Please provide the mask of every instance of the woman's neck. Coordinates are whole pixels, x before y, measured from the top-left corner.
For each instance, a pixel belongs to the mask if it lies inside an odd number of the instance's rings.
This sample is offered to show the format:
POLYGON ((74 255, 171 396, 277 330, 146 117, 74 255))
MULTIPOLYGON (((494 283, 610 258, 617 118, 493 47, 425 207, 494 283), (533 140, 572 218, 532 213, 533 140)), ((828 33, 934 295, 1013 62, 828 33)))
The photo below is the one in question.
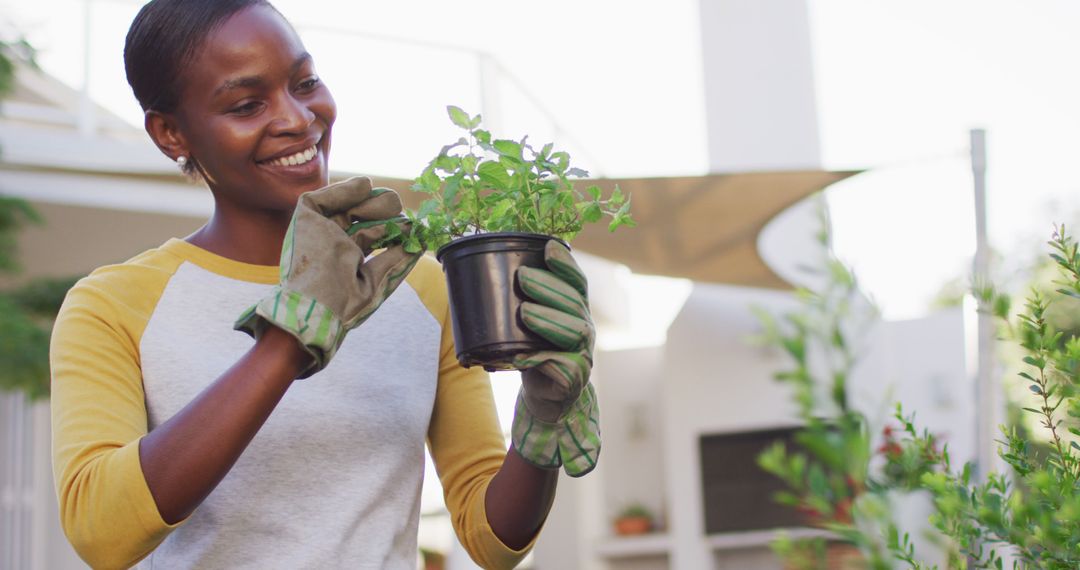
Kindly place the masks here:
POLYGON ((218 204, 210 220, 205 225, 184 240, 217 255, 240 262, 259 265, 278 265, 280 261, 281 246, 291 218, 291 213, 275 212, 264 212, 255 213, 248 211, 239 216, 218 204))

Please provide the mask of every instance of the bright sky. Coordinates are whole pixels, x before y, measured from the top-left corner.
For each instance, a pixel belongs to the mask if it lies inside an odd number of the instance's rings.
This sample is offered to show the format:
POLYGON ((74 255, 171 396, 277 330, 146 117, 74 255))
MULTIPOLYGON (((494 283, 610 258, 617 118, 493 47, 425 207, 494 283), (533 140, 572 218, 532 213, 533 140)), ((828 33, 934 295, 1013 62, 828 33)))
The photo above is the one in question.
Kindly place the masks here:
MULTIPOLYGON (((824 168, 866 168, 870 171, 829 190, 838 249, 891 319, 918 316, 942 282, 965 273, 974 247, 971 180, 965 151, 970 127, 989 130, 989 221, 993 246, 1005 252, 1038 250, 1053 221, 1064 221, 1076 208, 1077 182, 1068 169, 1080 154, 1080 74, 1073 72, 1080 49, 1080 3, 1069 0, 895 0, 809 0, 824 168)), ((441 145, 456 136, 442 109, 451 102, 477 113, 481 106, 480 52, 491 54, 502 71, 485 73, 501 103, 487 114, 495 131, 558 142, 590 170, 610 176, 699 174, 707 170, 697 0, 654 2, 551 0, 542 4, 485 0, 342 3, 325 0, 279 0, 278 7, 296 24, 340 104, 333 163, 334 169, 412 177, 441 145), (464 50, 437 49, 422 43, 461 46, 464 50), (352 30, 362 36, 344 34, 330 29, 352 30)), ((0 1, 0 22, 17 26, 41 51, 40 61, 47 70, 78 87, 82 81, 84 0, 0 1)), ((140 113, 124 81, 121 56, 124 33, 140 3, 135 0, 92 0, 91 94, 119 115, 138 122, 140 113)))

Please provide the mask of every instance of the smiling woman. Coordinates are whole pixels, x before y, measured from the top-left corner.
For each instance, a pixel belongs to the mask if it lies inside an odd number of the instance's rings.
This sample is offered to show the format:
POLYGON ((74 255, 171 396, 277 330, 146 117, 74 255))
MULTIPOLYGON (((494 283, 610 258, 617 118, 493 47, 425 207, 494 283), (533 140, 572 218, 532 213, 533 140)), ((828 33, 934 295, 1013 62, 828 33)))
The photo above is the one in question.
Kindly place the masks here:
MULTIPOLYGON (((233 227, 247 236, 266 216, 289 219, 299 194, 327 185, 331 130, 337 114, 334 100, 315 72, 313 60, 290 25, 268 4, 256 1, 253 5, 207 27, 215 12, 228 12, 228 3, 165 15, 170 6, 151 3, 136 19, 124 56, 131 84, 145 113, 145 128, 162 152, 175 160, 183 158, 185 172, 197 173, 212 190, 216 205, 214 219, 189 241, 211 250, 227 248, 236 240, 221 233, 233 227), (184 38, 180 50, 168 51, 168 35, 184 38)), ((274 263, 280 251, 268 246, 256 258, 239 260, 265 264, 274 263)))
MULTIPOLYGON (((144 112, 146 131, 162 152, 209 186, 216 210, 202 229, 117 265, 100 268, 71 289, 54 329, 51 353, 54 469, 64 530, 82 557, 94 567, 414 567, 426 441, 437 469, 457 535, 471 556, 485 568, 512 568, 528 552, 551 505, 562 451, 555 444, 542 459, 505 449, 486 372, 458 365, 449 326, 445 282, 435 261, 396 245, 374 253, 391 223, 408 232, 397 194, 360 177, 329 185, 328 162, 336 105, 295 30, 269 3, 257 0, 153 0, 140 11, 130 28, 124 53, 128 80, 144 112)), ((533 373, 515 413, 529 414, 528 401, 569 410, 579 395, 541 373, 533 373)), ((560 429, 561 416, 551 426, 537 420, 534 434, 560 429)))

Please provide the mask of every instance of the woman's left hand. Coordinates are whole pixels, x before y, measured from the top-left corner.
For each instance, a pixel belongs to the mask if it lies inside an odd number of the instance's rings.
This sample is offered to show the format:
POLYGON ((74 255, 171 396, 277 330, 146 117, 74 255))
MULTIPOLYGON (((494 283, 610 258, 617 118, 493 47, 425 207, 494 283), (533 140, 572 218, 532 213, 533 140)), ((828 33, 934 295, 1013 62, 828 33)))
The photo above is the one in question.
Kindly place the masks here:
POLYGON ((532 331, 554 344, 559 349, 519 355, 514 362, 515 367, 522 370, 522 385, 516 406, 512 429, 513 448, 531 464, 544 468, 558 468, 561 464, 570 476, 582 476, 595 468, 601 445, 599 423, 599 410, 594 390, 589 380, 592 366, 595 331, 588 306, 586 278, 566 247, 556 240, 549 240, 545 248, 547 270, 528 267, 518 268, 517 278, 520 288, 533 302, 523 302, 520 311, 521 321, 532 331))

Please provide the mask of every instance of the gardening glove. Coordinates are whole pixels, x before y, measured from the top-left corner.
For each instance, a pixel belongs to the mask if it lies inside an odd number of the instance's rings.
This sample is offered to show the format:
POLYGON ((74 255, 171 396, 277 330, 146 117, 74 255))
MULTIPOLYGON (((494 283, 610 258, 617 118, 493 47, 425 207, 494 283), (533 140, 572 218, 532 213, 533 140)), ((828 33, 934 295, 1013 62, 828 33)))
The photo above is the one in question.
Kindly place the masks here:
POLYGON ((587 281, 566 246, 555 240, 549 240, 545 247, 546 270, 521 266, 516 275, 520 290, 533 301, 522 302, 519 317, 530 330, 556 345, 558 350, 522 354, 515 357, 513 365, 522 371, 522 385, 517 400, 512 428, 512 440, 516 451, 531 464, 544 468, 557 468, 561 465, 571 477, 583 476, 595 467, 600 449, 599 410, 594 389, 589 380, 593 360, 592 355, 595 333, 587 301, 587 281))
POLYGON ((380 254, 368 259, 374 244, 387 235, 389 224, 408 232, 408 223, 402 215, 402 204, 398 194, 386 188, 372 188, 370 178, 355 177, 301 195, 284 239, 279 268, 280 282, 269 295, 247 310, 236 321, 234 328, 259 338, 267 326, 275 326, 293 335, 313 358, 313 364, 298 377, 305 378, 324 368, 340 346, 347 332, 363 323, 403 281, 423 253, 406 253, 400 244, 390 246, 380 254))

